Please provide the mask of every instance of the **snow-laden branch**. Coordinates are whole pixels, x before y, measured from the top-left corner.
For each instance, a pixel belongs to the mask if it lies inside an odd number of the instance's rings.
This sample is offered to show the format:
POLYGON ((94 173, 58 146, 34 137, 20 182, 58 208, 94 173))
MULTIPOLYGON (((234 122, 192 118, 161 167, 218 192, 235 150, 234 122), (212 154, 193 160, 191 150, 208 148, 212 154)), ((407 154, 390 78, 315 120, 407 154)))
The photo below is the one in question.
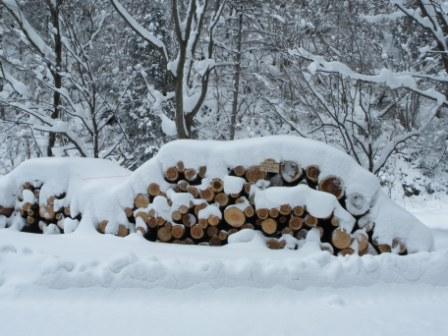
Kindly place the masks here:
POLYGON ((112 4, 117 11, 122 17, 136 33, 158 50, 160 50, 164 57, 168 63, 169 58, 168 54, 167 49, 164 43, 153 34, 142 26, 142 25, 138 23, 136 19, 132 16, 130 14, 121 4, 118 0, 111 0, 112 4))
POLYGON ((6 105, 12 108, 14 108, 31 116, 37 119, 42 125, 36 125, 36 123, 30 124, 34 130, 50 133, 59 134, 66 136, 69 140, 76 148, 79 151, 80 155, 86 157, 88 152, 80 140, 78 135, 71 131, 69 126, 67 122, 61 120, 53 119, 39 112, 32 109, 25 105, 15 102, 6 102, 6 105))
POLYGON ((163 133, 168 136, 176 136, 177 132, 176 126, 175 122, 166 115, 163 111, 162 107, 163 103, 173 98, 175 93, 171 92, 166 95, 164 95, 152 85, 150 83, 144 70, 140 69, 140 73, 144 81, 147 88, 149 101, 151 102, 152 109, 161 120, 161 125, 163 133))
POLYGON ((0 79, 2 79, 8 83, 12 88, 14 91, 21 95, 25 95, 27 91, 27 89, 26 85, 17 79, 8 71, 6 66, 4 66, 0 61, 0 79))
POLYGON ((425 11, 427 15, 423 15, 418 10, 412 9, 407 8, 402 0, 391 0, 391 3, 394 5, 405 14, 412 19, 419 25, 430 32, 434 37, 443 50, 448 51, 446 40, 446 36, 437 20, 437 13, 433 3, 429 0, 419 0, 422 7, 425 11))
POLYGON ((17 4, 16 0, 1 0, 1 2, 13 17, 18 24, 21 30, 25 35, 28 41, 41 56, 46 58, 50 61, 52 59, 53 51, 45 42, 41 37, 34 29, 25 17, 20 9, 19 5, 17 4))
POLYGON ((416 93, 426 98, 437 101, 440 106, 447 104, 445 95, 434 89, 428 89, 424 90, 419 88, 417 82, 421 77, 411 72, 394 72, 388 69, 381 69, 376 75, 369 75, 360 73, 352 70, 344 63, 336 61, 327 61, 321 56, 313 54, 300 47, 299 49, 290 50, 289 55, 302 58, 311 62, 307 69, 313 74, 318 72, 338 74, 344 78, 349 78, 355 80, 377 84, 384 85, 393 90, 401 88, 407 89, 416 93))

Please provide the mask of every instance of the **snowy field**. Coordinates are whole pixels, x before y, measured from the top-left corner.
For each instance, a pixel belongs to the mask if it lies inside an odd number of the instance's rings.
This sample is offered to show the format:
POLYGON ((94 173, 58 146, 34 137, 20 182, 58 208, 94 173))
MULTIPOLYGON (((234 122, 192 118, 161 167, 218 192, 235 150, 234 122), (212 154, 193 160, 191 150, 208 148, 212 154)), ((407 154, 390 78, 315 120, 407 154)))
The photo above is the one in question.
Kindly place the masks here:
POLYGON ((93 335, 189 335, 326 335, 330 332, 335 335, 447 335, 448 321, 443 312, 448 311, 448 210, 439 203, 413 209, 414 214, 432 228, 435 238, 435 251, 420 253, 403 257, 394 255, 355 257, 333 257, 312 248, 295 251, 271 251, 255 244, 230 245, 220 248, 210 248, 198 246, 178 246, 148 243, 135 234, 123 239, 111 236, 74 234, 51 236, 35 235, 5 230, 0 233, 0 327, 3 335, 93 335))

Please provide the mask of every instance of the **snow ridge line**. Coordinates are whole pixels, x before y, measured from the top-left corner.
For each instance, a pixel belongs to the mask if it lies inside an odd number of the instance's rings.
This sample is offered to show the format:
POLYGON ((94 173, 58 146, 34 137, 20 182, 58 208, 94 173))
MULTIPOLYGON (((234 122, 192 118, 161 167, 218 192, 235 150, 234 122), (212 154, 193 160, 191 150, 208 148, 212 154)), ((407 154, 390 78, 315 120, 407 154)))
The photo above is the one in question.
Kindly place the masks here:
POLYGON ((0 246, 0 274, 9 274, 0 284, 0 290, 9 290, 11 286, 35 286, 53 289, 84 288, 96 287, 109 288, 151 288, 184 289, 200 285, 216 288, 250 287, 261 288, 283 287, 296 290, 301 290, 311 287, 322 287, 339 288, 353 286, 371 286, 379 282, 399 284, 428 284, 438 286, 448 286, 448 251, 424 252, 406 256, 387 255, 344 258, 336 258, 326 253, 312 253, 305 258, 289 257, 275 261, 270 258, 263 258, 259 260, 252 258, 214 258, 199 260, 187 255, 180 257, 167 256, 166 258, 153 257, 142 257, 133 253, 127 253, 101 261, 94 260, 78 261, 47 255, 41 255, 28 250, 20 250, 10 245, 0 246), (20 282, 12 280, 20 278, 20 282))

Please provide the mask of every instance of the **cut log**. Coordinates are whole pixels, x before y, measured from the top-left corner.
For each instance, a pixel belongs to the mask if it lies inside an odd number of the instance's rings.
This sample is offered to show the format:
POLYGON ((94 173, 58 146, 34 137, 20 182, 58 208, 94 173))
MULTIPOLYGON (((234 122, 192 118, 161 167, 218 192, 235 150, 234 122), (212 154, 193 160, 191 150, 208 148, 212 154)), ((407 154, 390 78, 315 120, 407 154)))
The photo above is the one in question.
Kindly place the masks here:
POLYGON ((27 216, 26 219, 26 221, 28 225, 32 225, 34 224, 36 220, 35 217, 29 216, 27 216))
POLYGON ((286 245, 286 241, 284 240, 270 239, 266 241, 266 244, 269 249, 281 249, 285 248, 286 245))
POLYGON ((305 171, 306 178, 309 184, 311 184, 311 186, 313 186, 317 185, 320 173, 320 171, 319 167, 315 165, 310 165, 312 166, 308 166, 305 171))
POLYGON ((200 168, 199 166, 198 174, 199 178, 203 179, 204 178, 206 177, 207 167, 205 166, 201 166, 200 168))
POLYGON ((174 239, 178 239, 179 240, 183 238, 185 234, 186 230, 184 225, 180 224, 176 224, 172 226, 171 233, 174 239))
POLYGON ((19 209, 21 217, 26 218, 27 214, 27 212, 22 208, 19 209))
POLYGON ((289 221, 290 216, 286 216, 280 215, 277 220, 277 221, 281 228, 282 227, 287 226, 289 221))
POLYGON ((200 195, 201 199, 203 199, 210 203, 214 201, 214 199, 215 195, 213 189, 210 187, 208 187, 200 191, 200 195))
POLYGON ((178 209, 179 212, 183 215, 188 213, 190 208, 188 207, 190 206, 184 205, 180 205, 178 209))
POLYGON ((277 218, 279 215, 279 210, 276 208, 273 208, 269 209, 269 217, 273 218, 277 218))
POLYGON ((182 215, 179 210, 174 210, 171 214, 171 218, 174 222, 179 223, 182 219, 182 215))
POLYGON ((391 246, 387 244, 378 244, 377 247, 379 252, 382 253, 390 253, 391 251, 391 246))
POLYGON ((220 207, 224 207, 228 205, 229 201, 229 197, 224 193, 223 192, 219 192, 219 193, 215 195, 215 201, 220 207))
POLYGON ((259 180, 261 180, 265 179, 266 175, 266 173, 258 166, 252 166, 246 171, 245 176, 246 180, 250 183, 255 183, 259 180))
POLYGON ((139 211, 135 214, 135 218, 139 218, 139 217, 146 223, 150 222, 149 221, 149 217, 150 217, 148 213, 144 211, 139 211))
POLYGON ((97 228, 98 232, 103 233, 103 235, 106 231, 106 229, 108 222, 107 220, 104 220, 99 223, 98 224, 97 228))
POLYGON ((318 219, 315 217, 309 214, 305 217, 304 221, 305 225, 311 228, 314 227, 316 227, 318 224, 318 219))
POLYGON ((172 226, 167 224, 160 227, 159 228, 157 232, 157 238, 162 242, 169 242, 172 238, 172 226))
POLYGON ((223 180, 222 180, 219 178, 215 178, 211 181, 211 185, 212 189, 215 193, 219 193, 223 191, 224 187, 224 185, 223 180))
POLYGON ((177 192, 181 192, 184 193, 188 191, 189 183, 188 181, 184 180, 179 180, 176 186, 177 192))
POLYGON ((246 195, 250 195, 252 186, 250 183, 245 183, 243 187, 243 191, 246 195))
POLYGON ((184 161, 178 161, 176 164, 176 168, 179 173, 184 173, 185 167, 184 163, 182 162, 184 161))
POLYGON ((284 227, 281 232, 283 236, 284 235, 288 235, 286 234, 293 235, 294 232, 293 231, 290 227, 284 227))
POLYGON ((194 186, 191 186, 191 185, 187 188, 187 192, 191 194, 195 199, 200 198, 200 192, 198 188, 194 186))
POLYGON ((280 163, 278 163, 275 159, 269 158, 265 160, 259 166, 262 171, 268 174, 276 174, 280 173, 280 163))
POLYGON ((222 241, 220 240, 218 236, 211 236, 209 242, 210 246, 220 246, 222 245, 222 241))
POLYGON ((164 174, 165 178, 168 182, 174 183, 178 181, 179 175, 178 171, 176 167, 169 167, 165 172, 164 174))
POLYGON ((147 220, 149 221, 145 224, 147 224, 148 228, 153 229, 157 228, 158 227, 158 223, 156 218, 155 217, 151 217, 147 220))
POLYGON ((353 238, 356 240, 358 247, 358 252, 360 256, 364 255, 368 252, 369 242, 369 238, 367 234, 363 231, 362 230, 358 230, 353 234, 353 238))
POLYGON ((339 251, 338 254, 340 256, 347 256, 352 255, 354 254, 354 250, 352 248, 348 247, 346 248, 345 248, 339 251))
POLYGON ((161 194, 159 193, 161 192, 159 184, 155 183, 150 183, 148 187, 147 191, 150 196, 155 197, 161 194))
POLYGON ((338 249, 341 250, 350 247, 351 243, 351 235, 345 231, 341 229, 338 228, 333 231, 331 239, 332 244, 338 249))
POLYGON ((182 224, 187 227, 190 227, 196 224, 197 223, 197 219, 195 215, 191 213, 187 213, 182 215, 182 224))
POLYGON ((259 219, 267 219, 269 216, 269 210, 265 208, 261 208, 256 210, 256 214, 259 219))
POLYGON ((371 215, 367 214, 358 219, 357 223, 358 227, 366 231, 366 232, 370 232, 373 230, 374 226, 374 220, 373 220, 371 215))
POLYGON ((218 238, 222 241, 226 241, 228 237, 228 232, 224 230, 220 230, 218 234, 218 238))
POLYGON ((159 217, 156 217, 157 226, 161 227, 161 226, 165 225, 166 221, 163 217, 157 216, 159 217))
POLYGON ((202 218, 198 220, 198 225, 204 229, 206 229, 208 226, 208 220, 204 218, 202 218))
POLYGON ((297 217, 301 217, 305 214, 305 210, 304 207, 298 206, 297 206, 293 208, 293 215, 297 217))
POLYGON ((288 225, 291 230, 296 231, 300 230, 302 228, 303 224, 303 220, 301 217, 291 216, 290 220, 288 225))
POLYGON ((48 213, 47 207, 43 205, 42 204, 39 208, 39 215, 42 219, 46 220, 50 220, 48 213))
POLYGON ((192 182, 196 180, 198 176, 198 174, 196 170, 192 168, 189 168, 184 170, 184 176, 187 181, 192 182))
POLYGON ((213 237, 218 235, 219 231, 217 227, 215 226, 209 226, 208 228, 207 226, 206 232, 208 237, 213 237))
POLYGON ((194 224, 190 229, 190 234, 193 239, 198 240, 202 239, 204 236, 204 229, 198 224, 194 224))
POLYGON ((224 212, 224 220, 231 226, 235 228, 238 228, 242 226, 245 222, 246 218, 243 211, 242 211, 238 208, 234 206, 230 206, 232 207, 227 207, 224 212))
MULTIPOLYGON (((130 218, 134 216, 133 213, 133 209, 129 207, 126 207, 124 210, 125 214, 127 218, 130 218)), ((65 209, 67 208, 64 208, 64 215, 65 213, 65 209)))
POLYGON ((295 235, 296 239, 301 240, 306 239, 307 233, 308 235, 308 230, 304 229, 300 229, 295 235))
POLYGON ((338 218, 334 216, 332 216, 331 221, 331 225, 334 227, 339 227, 340 223, 340 222, 339 218, 338 218))
POLYGON ((341 179, 335 176, 329 176, 321 181, 319 184, 319 190, 332 194, 339 200, 344 196, 344 185, 341 179))
POLYGON ((218 226, 220 224, 221 220, 218 216, 214 215, 210 215, 207 220, 207 221, 210 226, 218 226))
POLYGON ((28 203, 23 204, 22 206, 22 210, 27 213, 31 210, 32 206, 32 204, 27 202, 28 203))
POLYGON ((277 227, 278 227, 277 223, 274 219, 270 218, 266 218, 268 219, 263 220, 261 224, 262 231, 266 234, 268 235, 272 235, 277 231, 277 227))
POLYGON ((129 235, 129 230, 126 226, 122 225, 119 225, 117 235, 119 237, 125 237, 129 235))
POLYGON ((291 206, 288 204, 284 204, 280 206, 279 211, 281 215, 286 216, 290 215, 292 211, 291 206))
POLYGON ((367 213, 369 209, 369 201, 367 197, 361 193, 359 192, 351 192, 346 198, 345 200, 346 206, 345 206, 348 211, 352 214, 356 215, 357 216, 363 215, 367 213))
POLYGON ((288 185, 297 185, 299 182, 302 175, 302 170, 298 164, 296 162, 292 161, 283 161, 280 166, 280 174, 284 182, 288 185))
POLYGON ((146 195, 142 194, 138 194, 135 198, 134 203, 135 208, 147 208, 150 202, 148 197, 146 195))
POLYGON ((63 212, 66 217, 71 217, 71 212, 70 207, 64 207, 63 212))
POLYGON ((244 177, 244 176, 246 172, 246 170, 244 166, 239 165, 239 166, 234 167, 233 170, 233 174, 238 177, 244 177))
POLYGON ((0 215, 7 217, 10 217, 14 211, 14 208, 10 208, 2 207, 0 205, 0 215))
POLYGON ((254 217, 255 213, 255 212, 254 208, 250 205, 248 206, 244 209, 244 213, 246 217, 246 218, 250 218, 254 217))

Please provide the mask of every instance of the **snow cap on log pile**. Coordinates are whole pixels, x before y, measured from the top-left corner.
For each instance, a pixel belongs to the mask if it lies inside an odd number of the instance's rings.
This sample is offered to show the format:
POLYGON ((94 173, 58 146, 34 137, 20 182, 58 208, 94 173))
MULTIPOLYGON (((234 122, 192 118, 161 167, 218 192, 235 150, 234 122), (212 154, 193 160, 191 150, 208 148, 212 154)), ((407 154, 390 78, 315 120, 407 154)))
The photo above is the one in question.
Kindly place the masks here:
MULTIPOLYGON (((250 167, 259 164, 269 158, 278 162, 291 161, 298 163, 302 168, 313 165, 318 166, 320 170, 319 181, 331 176, 336 176, 344 182, 345 188, 345 193, 348 202, 347 207, 353 215, 360 215, 368 211, 380 186, 377 178, 366 170, 361 167, 347 154, 335 148, 320 142, 293 136, 271 136, 269 137, 230 141, 208 141, 180 140, 174 141, 162 147, 156 158, 157 164, 163 168, 155 174, 163 180, 163 171, 181 160, 187 167, 197 169, 201 166, 207 166, 207 177, 224 179, 228 174, 228 169, 238 166, 250 167)), ((140 176, 145 176, 147 182, 154 176, 148 172, 154 172, 153 167, 155 163, 151 160, 140 168, 141 172, 140 176)))

